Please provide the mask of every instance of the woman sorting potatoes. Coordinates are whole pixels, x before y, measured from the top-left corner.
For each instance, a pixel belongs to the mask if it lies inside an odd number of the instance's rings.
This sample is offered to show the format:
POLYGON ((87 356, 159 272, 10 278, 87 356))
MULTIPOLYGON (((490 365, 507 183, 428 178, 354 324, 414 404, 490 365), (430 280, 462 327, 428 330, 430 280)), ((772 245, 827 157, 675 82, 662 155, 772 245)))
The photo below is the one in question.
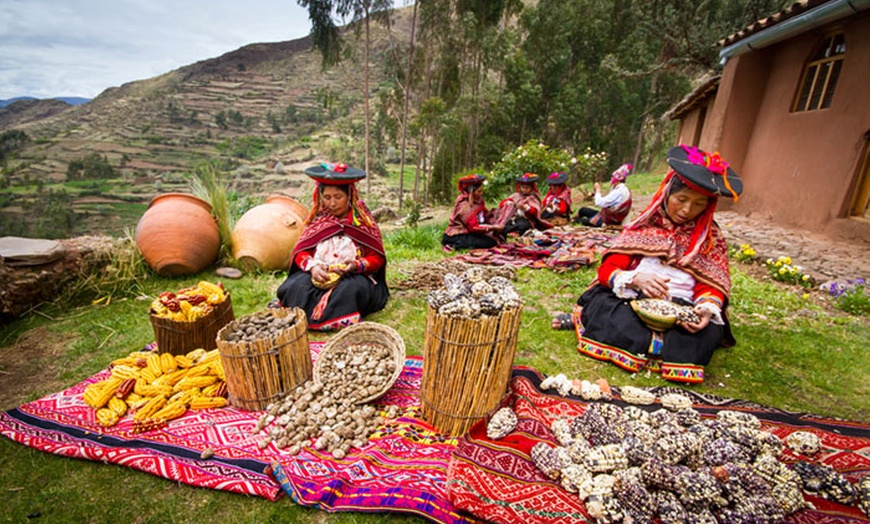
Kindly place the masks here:
POLYGON ((323 331, 337 330, 359 322, 361 318, 384 308, 389 297, 386 279, 386 258, 380 230, 372 215, 358 195, 355 183, 366 176, 365 171, 342 164, 322 164, 307 168, 304 172, 316 182, 312 208, 292 255, 289 275, 277 290, 277 297, 281 307, 300 307, 307 315, 309 329, 323 331))
POLYGON ((677 146, 668 151, 667 159, 670 169, 648 207, 624 229, 604 254, 594 282, 579 298, 573 316, 581 353, 594 358, 609 361, 633 373, 645 369, 660 372, 665 379, 680 382, 696 383, 704 381, 704 369, 716 348, 735 344, 726 316, 731 290, 727 246, 724 236, 713 218, 719 197, 737 198, 743 189, 740 178, 717 153, 711 154, 689 146, 677 146), (629 305, 636 298, 662 299, 686 305, 695 310, 691 320, 678 319, 674 327, 664 330, 651 328, 629 305))

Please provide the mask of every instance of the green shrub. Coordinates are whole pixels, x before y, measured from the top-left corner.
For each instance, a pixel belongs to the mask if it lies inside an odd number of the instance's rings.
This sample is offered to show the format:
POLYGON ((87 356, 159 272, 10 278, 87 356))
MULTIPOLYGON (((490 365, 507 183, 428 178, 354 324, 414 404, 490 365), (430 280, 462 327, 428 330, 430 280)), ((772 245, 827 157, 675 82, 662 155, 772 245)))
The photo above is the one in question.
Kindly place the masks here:
POLYGON ((606 153, 596 153, 589 149, 582 155, 573 157, 565 150, 553 149, 542 142, 532 139, 508 153, 491 169, 489 184, 492 188, 494 194, 498 196, 505 196, 514 191, 516 177, 524 173, 534 173, 540 176, 538 184, 541 191, 545 193, 547 189, 545 179, 550 173, 560 171, 568 173, 570 185, 586 181, 591 181, 606 168, 608 157, 606 153))
POLYGON ((835 281, 828 286, 828 291, 833 300, 834 306, 843 311, 854 315, 865 316, 870 316, 870 297, 868 297, 866 290, 866 282, 862 277, 854 280, 848 280, 844 283, 835 281))

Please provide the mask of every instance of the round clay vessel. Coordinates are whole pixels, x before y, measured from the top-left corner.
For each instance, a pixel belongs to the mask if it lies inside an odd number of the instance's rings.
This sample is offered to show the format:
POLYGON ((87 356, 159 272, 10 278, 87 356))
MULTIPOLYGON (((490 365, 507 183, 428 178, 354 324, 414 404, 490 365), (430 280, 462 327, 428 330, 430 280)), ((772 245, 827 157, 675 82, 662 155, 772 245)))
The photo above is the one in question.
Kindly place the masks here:
POLYGON ((233 255, 246 269, 281 270, 289 269, 291 255, 300 235, 309 210, 293 198, 285 195, 273 194, 268 197, 264 203, 248 210, 236 223, 231 236, 233 255))
POLYGON ((221 245, 218 227, 209 203, 193 195, 182 193, 166 193, 153 198, 137 225, 135 233, 136 244, 149 266, 161 275, 168 276, 188 275, 201 271, 216 261, 221 245))

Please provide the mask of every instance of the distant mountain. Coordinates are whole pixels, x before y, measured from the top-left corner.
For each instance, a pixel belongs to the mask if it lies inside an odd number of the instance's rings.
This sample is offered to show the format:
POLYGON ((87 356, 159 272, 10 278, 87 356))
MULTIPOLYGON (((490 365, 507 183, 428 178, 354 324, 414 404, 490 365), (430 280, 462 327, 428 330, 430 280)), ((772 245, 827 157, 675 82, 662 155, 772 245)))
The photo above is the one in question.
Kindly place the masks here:
POLYGON ((26 96, 21 96, 8 99, 0 99, 0 109, 1 109, 18 101, 27 100, 54 100, 61 101, 74 106, 83 104, 89 102, 91 98, 75 97, 55 97, 48 99, 38 99, 34 97, 26 96))
MULTIPOLYGON (((172 174, 187 172, 205 160, 225 160, 232 163, 249 163, 251 143, 291 144, 308 135, 321 132, 332 122, 361 112, 363 76, 361 63, 347 61, 340 67, 322 71, 320 54, 313 50, 310 36, 292 41, 251 44, 215 58, 200 61, 155 77, 107 89, 86 104, 72 105, 62 101, 22 100, 0 110, 0 132, 14 128, 24 131, 31 139, 7 168, 13 186, 20 180, 65 181, 68 163, 97 151, 132 180, 173 179, 172 174), (47 102, 57 105, 48 109, 47 102)), ((397 41, 408 42, 411 8, 395 10, 390 31, 376 23, 372 27, 371 87, 384 82, 384 67, 392 57, 397 41)), ((279 163, 285 167, 301 161, 275 149, 269 158, 258 158, 251 167, 271 173, 265 166, 279 163)), ((349 33, 347 41, 362 56, 361 40, 349 33)), ((256 192, 269 189, 251 182, 256 192)), ((239 185, 249 182, 246 178, 238 180, 239 185)), ((276 177, 284 184, 287 176, 276 177)))

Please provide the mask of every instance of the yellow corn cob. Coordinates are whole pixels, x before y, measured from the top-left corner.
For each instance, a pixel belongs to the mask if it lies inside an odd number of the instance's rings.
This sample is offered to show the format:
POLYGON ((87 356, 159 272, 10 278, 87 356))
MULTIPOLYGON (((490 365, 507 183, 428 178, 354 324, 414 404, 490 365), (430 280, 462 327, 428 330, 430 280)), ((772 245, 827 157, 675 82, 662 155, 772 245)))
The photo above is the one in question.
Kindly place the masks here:
POLYGON ((160 366, 164 374, 174 372, 177 368, 177 364, 175 358, 173 354, 166 352, 168 353, 160 353, 160 366))
POLYGON ((130 409, 134 410, 138 410, 154 397, 147 397, 135 395, 139 398, 131 400, 129 395, 126 401, 130 409))
POLYGON ((190 402, 190 400, 198 396, 202 396, 202 391, 198 388, 191 388, 176 392, 170 397, 168 403, 180 403, 186 405, 190 402))
POLYGON ((221 380, 226 380, 225 372, 222 363, 222 362, 219 358, 218 360, 212 361, 211 365, 213 370, 213 374, 221 380))
POLYGON ((96 415, 97 420, 101 425, 105 427, 109 427, 115 425, 119 420, 119 415, 114 411, 108 408, 104 408, 97 410, 96 415))
POLYGON ((157 353, 153 353, 147 357, 147 367, 156 378, 163 374, 160 357, 157 353))
POLYGON ((137 380, 133 392, 144 397, 151 397, 159 395, 168 396, 172 391, 172 387, 167 385, 161 385, 149 384, 143 379, 141 378, 137 380))
POLYGON ((197 285, 197 290, 202 294, 208 297, 208 302, 212 304, 221 302, 225 299, 226 295, 225 291, 219 286, 207 281, 200 281, 197 285), (212 302, 213 296, 216 302, 212 302))
POLYGON ((112 397, 108 403, 108 408, 116 413, 118 417, 123 417, 126 412, 128 407, 125 401, 116 397, 112 397))
POLYGON ((189 321, 194 320, 194 313, 193 311, 194 307, 190 303, 185 300, 180 300, 179 303, 181 312, 184 316, 185 320, 189 321))
POLYGON ((182 416, 187 410, 187 405, 180 403, 173 403, 167 402, 164 406, 148 418, 154 419, 171 420, 182 416))
POLYGON ((209 362, 202 364, 197 364, 186 371, 188 371, 187 375, 188 377, 203 376, 208 375, 212 373, 212 368, 209 362))
POLYGON ((131 378, 137 378, 140 372, 140 368, 134 366, 126 365, 116 365, 112 367, 111 372, 111 376, 125 380, 131 378))
POLYGON ((166 396, 155 396, 148 400, 145 404, 141 406, 133 416, 134 420, 144 420, 149 418, 166 404, 167 400, 166 396))
POLYGON ((218 349, 213 349, 215 350, 207 351, 205 354, 196 364, 202 364, 216 360, 219 360, 220 356, 218 349))
POLYGON ((83 400, 90 406, 95 409, 103 408, 114 395, 116 388, 124 381, 114 377, 108 379, 91 385, 87 387, 83 395, 83 400))
POLYGON ((136 403, 143 399, 143 398, 147 398, 140 395, 134 392, 132 392, 124 399, 127 404, 131 407, 136 403))
POLYGON ((148 367, 144 367, 146 368, 142 368, 139 374, 139 378, 145 378, 146 382, 151 383, 155 381, 161 375, 157 375, 148 367))
POLYGON ((189 409, 199 409, 218 408, 226 406, 228 403, 227 399, 223 397, 210 397, 200 396, 192 399, 189 404, 189 409))
POLYGON ((215 396, 222 384, 222 382, 217 382, 204 388, 203 388, 201 392, 203 396, 210 397, 215 396))
POLYGON ((192 350, 185 355, 190 358, 193 363, 197 364, 202 357, 208 352, 202 348, 199 348, 192 350))
POLYGON ((202 388, 210 385, 218 381, 218 377, 211 375, 204 376, 198 376, 192 377, 188 376, 179 381, 173 388, 174 391, 180 391, 192 388, 202 388))
POLYGON ((161 384, 172 386, 176 384, 184 378, 188 376, 189 369, 179 369, 164 376, 163 375, 161 384))
POLYGON ((194 362, 191 358, 186 355, 175 355, 175 359, 177 364, 179 368, 185 368, 185 369, 193 367, 194 362))

